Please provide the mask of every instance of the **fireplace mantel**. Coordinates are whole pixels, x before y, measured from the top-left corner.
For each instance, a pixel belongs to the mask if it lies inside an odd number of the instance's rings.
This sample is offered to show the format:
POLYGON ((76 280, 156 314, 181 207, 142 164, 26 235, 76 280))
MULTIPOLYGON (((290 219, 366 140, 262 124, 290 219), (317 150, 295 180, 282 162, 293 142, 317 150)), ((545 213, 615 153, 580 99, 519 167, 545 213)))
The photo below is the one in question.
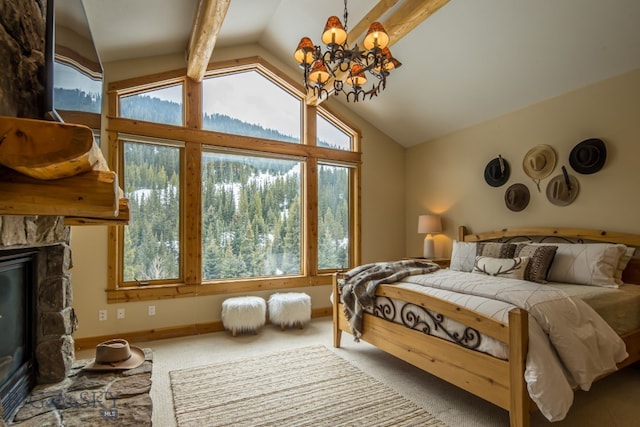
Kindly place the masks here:
POLYGON ((107 162, 94 140, 92 131, 87 126, 13 117, 0 117, 0 215, 51 215, 64 216, 67 225, 119 225, 128 223, 129 217, 128 202, 118 184, 118 175, 109 169, 107 162))

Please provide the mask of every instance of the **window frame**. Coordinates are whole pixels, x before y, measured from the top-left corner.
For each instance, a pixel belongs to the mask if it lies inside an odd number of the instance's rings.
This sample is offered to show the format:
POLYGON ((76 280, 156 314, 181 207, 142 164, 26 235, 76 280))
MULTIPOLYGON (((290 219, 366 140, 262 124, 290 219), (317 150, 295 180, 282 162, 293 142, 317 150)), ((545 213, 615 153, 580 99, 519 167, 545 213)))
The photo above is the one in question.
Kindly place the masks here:
POLYGON ((181 239, 181 279, 176 281, 164 281, 142 286, 122 282, 122 246, 124 226, 110 226, 108 234, 108 257, 109 261, 107 295, 109 303, 246 292, 329 285, 334 270, 318 270, 318 231, 317 227, 318 163, 333 163, 349 166, 349 233, 350 243, 349 252, 350 268, 360 263, 360 185, 361 173, 360 130, 325 105, 319 107, 307 105, 303 87, 259 57, 211 63, 205 76, 255 69, 301 101, 301 143, 291 143, 222 133, 202 129, 201 84, 186 78, 186 68, 110 83, 108 90, 108 160, 123 181, 123 162, 122 141, 128 137, 176 140, 185 146, 181 154, 181 239), (302 176, 302 272, 297 275, 203 281, 201 259, 201 176, 202 154, 211 145, 232 150, 262 152, 269 156, 304 157, 302 176), (183 126, 146 122, 119 117, 119 97, 177 84, 183 84, 183 126), (351 151, 316 146, 316 112, 347 133, 353 138, 351 151))

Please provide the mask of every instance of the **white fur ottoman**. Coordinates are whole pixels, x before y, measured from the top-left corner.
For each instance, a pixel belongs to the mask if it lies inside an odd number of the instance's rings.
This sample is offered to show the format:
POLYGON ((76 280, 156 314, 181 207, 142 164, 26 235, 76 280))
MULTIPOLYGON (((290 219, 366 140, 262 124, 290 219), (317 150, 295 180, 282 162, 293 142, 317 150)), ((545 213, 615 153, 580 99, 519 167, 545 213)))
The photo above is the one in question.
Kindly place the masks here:
POLYGON ((269 318, 272 324, 280 325, 282 331, 285 327, 298 325, 302 330, 305 323, 311 320, 311 300, 309 295, 302 293, 288 292, 290 293, 276 293, 271 295, 268 301, 269 318))
POLYGON ((231 297, 223 301, 221 315, 223 324, 226 329, 231 331, 234 338, 238 331, 251 331, 257 334, 257 330, 265 324, 266 312, 266 304, 263 298, 254 296, 231 297))

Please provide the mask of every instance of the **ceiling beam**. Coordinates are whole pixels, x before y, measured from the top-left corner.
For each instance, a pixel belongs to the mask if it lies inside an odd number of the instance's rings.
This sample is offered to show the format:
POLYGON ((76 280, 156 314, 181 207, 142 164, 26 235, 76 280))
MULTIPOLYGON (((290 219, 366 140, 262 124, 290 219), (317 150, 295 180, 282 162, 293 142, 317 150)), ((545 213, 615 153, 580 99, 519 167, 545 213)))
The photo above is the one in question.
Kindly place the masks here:
POLYGON ((393 45, 405 36, 416 27, 447 3, 450 0, 405 0, 391 15, 383 24, 390 38, 389 46, 393 45))
POLYGON ((220 30, 230 4, 230 0, 199 0, 194 22, 193 29, 191 34, 187 51, 187 76, 197 82, 201 82, 205 73, 210 59, 220 30))
POLYGON ((380 18, 400 0, 381 0, 348 32, 347 42, 350 46, 353 45, 360 36, 364 35, 372 23, 380 20, 380 18))
MULTIPOLYGON (((392 14, 382 23, 390 37, 389 46, 393 45, 430 16, 446 4, 450 0, 404 0, 392 14)), ((376 21, 397 4, 399 0, 381 0, 355 25, 348 35, 348 42, 350 46, 353 45, 353 41, 356 40, 367 31, 371 23, 376 21)), ((312 93, 308 93, 306 99, 307 104, 316 106, 321 104, 325 100, 334 92, 333 85, 334 79, 332 78, 324 85, 328 87, 327 94, 319 97, 312 93)), ((338 78, 346 79, 347 73, 345 72, 343 76, 338 76, 338 78)))

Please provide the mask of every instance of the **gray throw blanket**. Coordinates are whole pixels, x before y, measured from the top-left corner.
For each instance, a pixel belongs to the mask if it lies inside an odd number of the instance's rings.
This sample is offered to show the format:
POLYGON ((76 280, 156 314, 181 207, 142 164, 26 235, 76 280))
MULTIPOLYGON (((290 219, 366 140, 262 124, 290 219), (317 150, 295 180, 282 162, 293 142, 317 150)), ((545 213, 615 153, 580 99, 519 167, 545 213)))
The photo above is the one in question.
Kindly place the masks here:
POLYGON ((357 342, 361 335, 363 315, 366 309, 371 310, 373 307, 375 290, 379 284, 390 284, 408 276, 428 273, 438 270, 439 266, 435 263, 412 260, 404 260, 400 261, 372 263, 356 267, 346 272, 338 282, 345 315, 350 324, 351 330, 357 342))

